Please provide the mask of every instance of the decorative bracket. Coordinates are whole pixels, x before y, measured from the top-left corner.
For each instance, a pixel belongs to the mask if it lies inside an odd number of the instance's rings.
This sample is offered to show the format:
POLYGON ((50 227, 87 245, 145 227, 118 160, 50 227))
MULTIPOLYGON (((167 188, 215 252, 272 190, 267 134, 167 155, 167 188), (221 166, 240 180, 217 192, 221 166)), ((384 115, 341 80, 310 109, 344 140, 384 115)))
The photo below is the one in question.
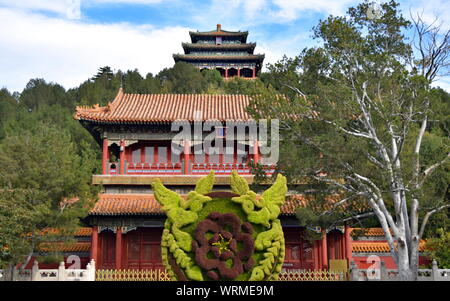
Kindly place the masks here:
POLYGON ((137 229, 137 227, 122 227, 122 234, 125 234, 129 232, 137 229))

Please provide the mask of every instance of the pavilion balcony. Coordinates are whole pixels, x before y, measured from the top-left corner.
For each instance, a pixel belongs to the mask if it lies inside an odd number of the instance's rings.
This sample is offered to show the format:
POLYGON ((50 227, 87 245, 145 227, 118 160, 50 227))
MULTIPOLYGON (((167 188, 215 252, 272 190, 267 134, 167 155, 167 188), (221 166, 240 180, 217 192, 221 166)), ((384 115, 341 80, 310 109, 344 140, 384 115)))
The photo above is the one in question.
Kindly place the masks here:
MULTIPOLYGON (((123 172, 121 172, 120 162, 115 162, 109 163, 105 175, 203 175, 207 174, 212 170, 218 175, 230 175, 234 169, 236 171, 242 175, 252 175, 251 169, 249 165, 244 163, 194 163, 190 162, 186 165, 184 163, 131 163, 125 161, 124 163, 123 172)), ((275 171, 275 165, 265 165, 263 168, 266 174, 271 176, 275 171)))

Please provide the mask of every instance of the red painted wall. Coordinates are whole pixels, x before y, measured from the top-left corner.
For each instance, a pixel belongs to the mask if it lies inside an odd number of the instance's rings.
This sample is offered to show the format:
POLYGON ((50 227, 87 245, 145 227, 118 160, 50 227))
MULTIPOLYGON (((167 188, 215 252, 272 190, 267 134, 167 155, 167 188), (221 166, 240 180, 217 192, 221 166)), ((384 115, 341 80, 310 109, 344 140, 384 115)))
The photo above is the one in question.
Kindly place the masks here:
MULTIPOLYGON (((368 261, 369 256, 365 256, 361 257, 353 256, 353 259, 357 265, 359 269, 366 269, 373 265, 373 259, 369 260, 368 261)), ((378 256, 381 260, 385 262, 385 265, 387 269, 397 269, 397 265, 395 264, 394 260, 388 253, 381 255, 375 254, 372 256, 378 256)), ((428 265, 430 264, 430 260, 422 256, 419 256, 419 266, 424 265, 428 265)))
MULTIPOLYGON (((56 269, 59 267, 59 263, 39 263, 39 268, 42 269, 56 269)), ((81 269, 85 269, 90 260, 91 259, 87 256, 88 257, 80 257, 80 267, 81 269)), ((26 266, 25 269, 32 269, 34 262, 37 258, 33 256, 30 261, 26 266)), ((67 262, 67 257, 69 256, 64 256, 65 268, 67 269, 73 265, 73 261, 67 262)), ((20 265, 16 266, 20 268, 20 265)))

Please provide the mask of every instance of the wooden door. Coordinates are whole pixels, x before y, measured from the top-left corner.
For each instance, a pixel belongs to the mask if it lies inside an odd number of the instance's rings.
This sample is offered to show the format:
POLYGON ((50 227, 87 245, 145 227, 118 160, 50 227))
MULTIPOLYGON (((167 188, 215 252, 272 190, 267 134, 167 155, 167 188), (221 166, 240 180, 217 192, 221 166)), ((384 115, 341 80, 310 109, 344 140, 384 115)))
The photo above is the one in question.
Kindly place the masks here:
POLYGON ((115 234, 111 231, 102 231, 99 235, 99 243, 100 247, 99 262, 100 263, 99 268, 102 269, 115 269, 115 234))
POLYGON ((304 229, 295 227, 297 228, 292 228, 284 229, 285 241, 285 248, 286 246, 284 265, 283 265, 285 269, 314 269, 314 260, 315 258, 313 250, 313 247, 308 240, 303 239, 304 229))
POLYGON ((345 259, 344 249, 343 244, 344 234, 338 231, 332 231, 327 234, 327 243, 328 251, 327 249, 329 259, 345 259))
POLYGON ((162 228, 139 228, 126 234, 125 238, 126 246, 126 250, 125 267, 129 269, 153 269, 162 268, 161 252, 160 243, 162 232, 162 228))

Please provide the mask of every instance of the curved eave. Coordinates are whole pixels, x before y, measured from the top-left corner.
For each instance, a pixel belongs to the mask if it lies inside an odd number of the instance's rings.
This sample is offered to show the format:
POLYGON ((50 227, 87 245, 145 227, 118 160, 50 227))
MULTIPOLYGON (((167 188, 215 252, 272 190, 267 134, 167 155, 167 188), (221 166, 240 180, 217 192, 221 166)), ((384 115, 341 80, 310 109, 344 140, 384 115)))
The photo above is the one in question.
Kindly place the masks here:
POLYGON ((244 43, 246 42, 248 35, 248 31, 242 32, 235 32, 221 31, 201 32, 194 32, 190 31, 189 33, 192 41, 193 42, 197 41, 198 38, 205 37, 233 37, 240 38, 240 41, 244 43))
POLYGON ((228 31, 220 30, 222 31, 212 30, 214 31, 203 32, 199 32, 189 31, 189 35, 192 37, 196 37, 211 36, 230 36, 243 37, 247 37, 248 35, 248 31, 240 31, 236 32, 228 31))
POLYGON ((90 216, 96 216, 94 217, 102 216, 153 216, 166 217, 166 214, 163 212, 128 212, 108 213, 99 213, 91 212, 87 215, 90 216))
POLYGON ((262 55, 258 55, 238 56, 202 56, 182 55, 176 54, 172 56, 176 62, 180 60, 185 61, 255 61, 262 62, 266 56, 262 55))
POLYGON ((256 43, 240 44, 223 44, 219 45, 213 44, 208 44, 188 43, 182 43, 182 46, 186 53, 190 50, 207 50, 211 49, 212 50, 222 50, 220 49, 229 50, 248 50, 252 52, 253 52, 256 46, 256 43))
MULTIPOLYGON (((136 120, 122 119, 114 120, 96 119, 80 118, 79 121, 85 123, 97 124, 102 125, 113 125, 122 124, 137 125, 141 125, 156 124, 154 125, 163 124, 170 124, 176 120, 136 120)), ((231 120, 209 119, 207 120, 202 120, 205 121, 218 121, 222 122, 226 121, 241 122, 247 122, 252 119, 246 120, 239 119, 231 120)), ((194 120, 190 120, 190 122, 194 122, 194 120)))

